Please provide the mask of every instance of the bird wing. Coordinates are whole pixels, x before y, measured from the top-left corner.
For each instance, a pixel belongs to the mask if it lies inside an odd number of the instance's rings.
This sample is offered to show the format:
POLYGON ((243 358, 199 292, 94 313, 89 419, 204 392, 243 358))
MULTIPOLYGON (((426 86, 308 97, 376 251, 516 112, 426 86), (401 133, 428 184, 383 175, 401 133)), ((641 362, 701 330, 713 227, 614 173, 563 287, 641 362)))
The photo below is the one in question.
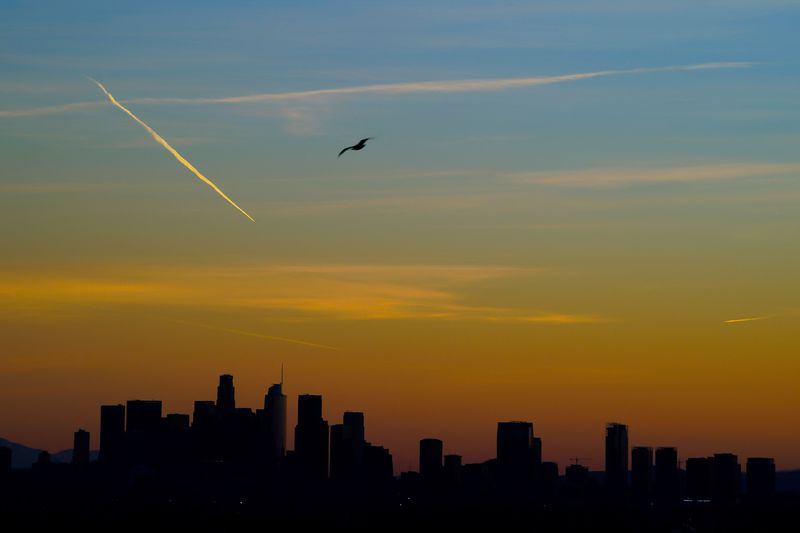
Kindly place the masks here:
POLYGON ((367 138, 361 139, 358 144, 362 144, 366 143, 366 141, 374 139, 373 137, 369 137, 367 138))
POLYGON ((352 148, 352 146, 344 148, 340 151, 337 157, 340 157, 343 153, 352 148))

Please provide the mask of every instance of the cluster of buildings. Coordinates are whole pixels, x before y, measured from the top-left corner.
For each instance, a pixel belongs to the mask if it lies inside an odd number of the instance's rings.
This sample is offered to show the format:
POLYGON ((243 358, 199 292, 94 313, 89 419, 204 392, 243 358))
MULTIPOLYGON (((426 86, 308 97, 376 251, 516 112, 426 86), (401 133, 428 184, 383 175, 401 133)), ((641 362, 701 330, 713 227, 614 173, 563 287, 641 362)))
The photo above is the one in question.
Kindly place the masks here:
MULTIPOLYGON (((463 464, 461 455, 443 455, 443 441, 429 437, 419 442, 419 470, 395 476, 390 450, 366 441, 364 413, 346 411, 340 424, 329 425, 322 415, 322 396, 307 394, 299 395, 293 450, 287 450, 287 401, 282 382, 269 387, 260 410, 237 406, 233 376, 225 374, 220 376, 216 401, 195 401, 193 415, 173 413, 164 415, 161 400, 131 400, 124 404, 100 406, 99 454, 96 462, 90 461, 90 434, 81 428, 74 433, 73 468, 93 468, 110 472, 183 473, 214 464, 298 486, 330 482, 365 487, 389 486, 396 481, 402 489, 412 493, 432 489, 453 494, 492 494, 544 500, 559 498, 585 499, 600 493, 608 501, 617 499, 645 506, 671 506, 688 502, 732 504, 744 496, 754 500, 770 498, 775 491, 775 464, 772 458, 751 457, 747 459, 745 485, 737 456, 726 452, 679 461, 677 449, 669 447, 654 448, 638 446, 629 450, 627 425, 612 423, 605 428, 605 472, 594 474, 576 460, 560 474, 558 464, 542 460, 542 440, 535 436, 532 422, 517 421, 497 423, 496 457, 478 464, 463 464)), ((0 473, 11 469, 11 449, 0 449, 0 473)), ((49 456, 43 451, 35 468, 48 468, 49 456)))

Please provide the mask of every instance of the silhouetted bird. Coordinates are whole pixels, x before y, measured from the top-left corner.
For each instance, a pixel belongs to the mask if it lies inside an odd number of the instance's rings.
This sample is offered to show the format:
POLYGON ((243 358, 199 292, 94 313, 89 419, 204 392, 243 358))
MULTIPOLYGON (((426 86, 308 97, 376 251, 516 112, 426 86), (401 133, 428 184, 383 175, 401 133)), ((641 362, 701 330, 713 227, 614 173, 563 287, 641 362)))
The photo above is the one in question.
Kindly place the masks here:
POLYGON ((337 157, 339 157, 345 152, 352 149, 356 151, 360 150, 364 148, 367 141, 373 139, 375 139, 371 137, 367 138, 361 139, 357 144, 347 147, 340 151, 337 157))

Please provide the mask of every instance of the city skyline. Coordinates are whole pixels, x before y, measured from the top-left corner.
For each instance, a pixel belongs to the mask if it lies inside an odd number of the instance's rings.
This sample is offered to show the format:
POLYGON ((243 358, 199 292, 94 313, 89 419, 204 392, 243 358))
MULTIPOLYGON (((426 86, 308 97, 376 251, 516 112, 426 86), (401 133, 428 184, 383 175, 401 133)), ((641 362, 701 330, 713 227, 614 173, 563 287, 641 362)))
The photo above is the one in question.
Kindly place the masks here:
MULTIPOLYGON (((96 452, 98 461, 108 464, 121 461, 125 454, 126 436, 142 431, 156 432, 161 424, 197 429, 219 414, 233 416, 239 413, 260 418, 270 435, 260 439, 258 455, 278 461, 288 454, 317 465, 312 468, 317 472, 302 475, 309 478, 335 478, 336 467, 330 463, 338 442, 354 438, 370 445, 365 428, 366 412, 347 410, 341 413, 342 423, 329 423, 322 395, 306 393, 297 393, 296 425, 292 431, 287 405, 292 405, 284 391, 283 368, 281 368, 280 381, 267 387, 263 400, 263 409, 237 404, 234 375, 220 374, 215 400, 193 400, 193 410, 185 414, 166 409, 161 400, 126 399, 123 403, 101 405, 98 428, 94 433, 78 426, 73 436, 73 464, 88 464, 90 450, 96 452), (314 455, 325 458, 323 463, 314 463, 314 455), (319 447, 320 437, 326 442, 324 453, 319 447), (302 435, 299 456, 297 445, 298 435, 302 435), (100 437, 95 441, 90 440, 92 434, 100 437)), ((544 453, 542 436, 534 431, 535 422, 518 420, 496 422, 493 453, 483 458, 469 458, 470 463, 483 463, 497 457, 502 472, 503 464, 514 464, 517 471, 528 460, 537 465, 548 462, 559 466, 563 475, 569 465, 605 472, 605 485, 610 494, 618 494, 643 484, 653 486, 652 468, 656 474, 666 460, 662 457, 666 452, 675 470, 700 458, 680 455, 677 447, 629 441, 627 424, 612 422, 605 423, 604 457, 599 465, 590 457, 573 454, 560 462, 544 453)), ((464 457, 451 443, 447 448, 442 438, 427 436, 413 441, 417 463, 411 467, 402 467, 390 458, 395 476, 405 472, 418 472, 424 476, 445 465, 447 456, 457 457, 459 466, 464 463, 464 457)), ((717 450, 700 457, 722 456, 739 457, 730 446, 723 452, 717 450)), ((793 470, 776 464, 770 456, 773 470, 793 470)), ((763 460, 764 454, 746 459, 763 460)))
MULTIPOLYGON (((209 398, 210 376, 235 375, 237 404, 257 407, 286 364, 286 395, 321 394, 330 432, 346 411, 365 412, 368 438, 390 449, 399 471, 417 464, 417 440, 432 436, 469 464, 493 456, 497 420, 533 421, 546 460, 564 465, 579 456, 596 471, 603 465, 605 423, 618 421, 630 427, 629 446, 678 449, 680 459, 728 451, 742 457, 773 457, 781 469, 800 469, 800 335, 800 248, 800 151, 799 4, 788 0, 529 0, 225 2, 120 2, 43 0, 0 4, 0 438, 56 451, 72 447, 76 427, 98 434, 97 405, 159 397, 170 412, 192 413, 194 399, 209 398), (251 222, 197 177, 199 172, 256 221, 251 222), (87 76, 100 82, 140 123, 112 103, 87 76), (366 149, 337 156, 342 148, 371 136, 366 149)), ((287 419, 296 420, 297 405, 288 402, 287 419)))

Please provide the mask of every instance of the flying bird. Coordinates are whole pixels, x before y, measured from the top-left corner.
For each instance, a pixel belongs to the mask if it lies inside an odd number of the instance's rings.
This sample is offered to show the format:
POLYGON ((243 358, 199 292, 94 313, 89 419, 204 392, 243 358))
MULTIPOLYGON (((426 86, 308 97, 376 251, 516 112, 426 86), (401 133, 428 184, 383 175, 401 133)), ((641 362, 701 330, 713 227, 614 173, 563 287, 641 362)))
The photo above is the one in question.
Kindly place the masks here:
POLYGON ((364 148, 368 140, 375 139, 372 137, 362 139, 356 144, 345 148, 340 151, 337 157, 339 157, 348 150, 353 150, 358 151, 364 148))

